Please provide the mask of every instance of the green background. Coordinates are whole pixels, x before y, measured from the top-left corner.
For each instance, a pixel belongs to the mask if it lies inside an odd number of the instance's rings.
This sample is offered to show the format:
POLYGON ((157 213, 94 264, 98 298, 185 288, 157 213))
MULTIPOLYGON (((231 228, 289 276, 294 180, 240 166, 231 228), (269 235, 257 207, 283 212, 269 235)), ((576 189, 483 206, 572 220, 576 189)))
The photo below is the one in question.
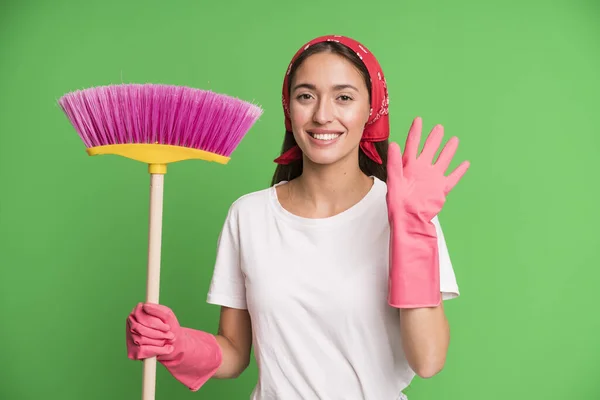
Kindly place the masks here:
MULTIPOLYGON (((230 203, 243 194, 268 186, 284 130, 279 88, 290 58, 300 45, 318 35, 330 33, 349 35, 365 43, 377 55, 390 83, 392 139, 403 142, 412 117, 422 115, 427 131, 437 122, 462 140, 455 162, 470 159, 472 167, 451 195, 440 217, 463 296, 446 304, 453 334, 446 369, 430 380, 416 379, 407 391, 410 399, 491 400, 600 399, 598 284, 598 188, 600 32, 598 1, 377 1, 368 6, 364 0, 279 2, 218 1, 90 1, 3 1, 0 7, 0 350, 0 399, 140 399, 142 364, 126 359, 125 318, 137 302, 144 300, 149 179, 144 165, 116 157, 90 158, 55 101, 65 92, 96 85, 125 82, 146 82, 180 84, 215 90, 259 103, 266 111, 226 166, 199 162, 174 163, 166 176, 161 302, 173 308, 183 325, 216 332, 219 308, 204 303, 215 255, 215 242, 230 203)), ((212 381, 194 395, 159 367, 156 399, 247 399, 258 375, 254 363, 238 380, 212 381)))

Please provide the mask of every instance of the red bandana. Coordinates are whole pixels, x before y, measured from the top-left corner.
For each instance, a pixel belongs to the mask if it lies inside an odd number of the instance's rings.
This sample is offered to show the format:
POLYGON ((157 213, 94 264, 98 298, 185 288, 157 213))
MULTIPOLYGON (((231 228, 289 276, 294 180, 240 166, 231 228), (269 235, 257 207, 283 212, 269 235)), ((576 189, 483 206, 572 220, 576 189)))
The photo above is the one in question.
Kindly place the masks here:
MULTIPOLYGON (((313 39, 297 51, 289 65, 283 84, 282 95, 282 101, 285 118, 285 128, 287 132, 292 132, 289 107, 288 81, 291 67, 300 54, 314 44, 327 41, 335 41, 347 46, 357 54, 365 65, 369 72, 371 83, 371 108, 369 118, 365 126, 361 140, 360 147, 367 156, 378 164, 382 164, 382 160, 376 150, 373 142, 386 140, 389 136, 389 121, 388 110, 389 100, 385 78, 382 70, 376 58, 367 48, 358 42, 347 37, 335 35, 329 35, 313 39)), ((302 158, 302 150, 296 145, 277 158, 275 162, 279 164, 288 164, 302 158)))

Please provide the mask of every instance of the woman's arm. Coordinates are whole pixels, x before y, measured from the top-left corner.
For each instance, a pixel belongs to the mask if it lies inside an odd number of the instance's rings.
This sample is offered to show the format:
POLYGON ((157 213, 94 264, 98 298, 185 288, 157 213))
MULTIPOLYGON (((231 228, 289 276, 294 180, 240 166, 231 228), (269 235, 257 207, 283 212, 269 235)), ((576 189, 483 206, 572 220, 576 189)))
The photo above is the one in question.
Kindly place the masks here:
POLYGON ((449 325, 445 315, 442 302, 439 306, 435 307, 400 309, 400 329, 403 348, 409 364, 415 373, 422 378, 428 378, 432 377, 442 370, 445 363, 450 338, 449 325))
POLYGON ((247 310, 222 307, 220 316, 219 331, 216 337, 222 351, 222 363, 213 377, 219 379, 228 379, 237 377, 249 366, 252 342, 252 332, 250 316, 247 310))

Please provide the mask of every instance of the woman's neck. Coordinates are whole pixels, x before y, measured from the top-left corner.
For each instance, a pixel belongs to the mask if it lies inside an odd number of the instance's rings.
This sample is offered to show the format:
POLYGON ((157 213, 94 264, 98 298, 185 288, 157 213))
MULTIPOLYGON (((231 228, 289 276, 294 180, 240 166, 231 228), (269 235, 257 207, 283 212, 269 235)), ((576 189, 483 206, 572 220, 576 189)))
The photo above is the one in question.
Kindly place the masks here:
POLYGON ((285 185, 282 185, 278 193, 282 206, 297 215, 309 218, 324 218, 338 214, 350 208, 361 200, 369 191, 373 184, 373 180, 364 174, 355 160, 326 166, 313 164, 308 160, 304 160, 302 175, 285 185))

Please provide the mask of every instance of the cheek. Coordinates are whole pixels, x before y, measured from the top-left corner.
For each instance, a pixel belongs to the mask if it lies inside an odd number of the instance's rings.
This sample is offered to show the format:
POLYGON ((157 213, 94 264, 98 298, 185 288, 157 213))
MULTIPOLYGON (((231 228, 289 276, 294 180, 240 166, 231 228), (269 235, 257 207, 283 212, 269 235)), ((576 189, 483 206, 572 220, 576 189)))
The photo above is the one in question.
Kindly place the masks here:
POLYGON ((311 113, 308 107, 300 107, 296 106, 290 108, 290 119, 293 126, 301 126, 305 125, 307 121, 311 118, 311 113))
POLYGON ((362 107, 359 109, 350 109, 344 110, 343 116, 341 119, 348 130, 352 131, 353 134, 357 134, 361 135, 365 125, 368 119, 368 110, 366 113, 362 107))

